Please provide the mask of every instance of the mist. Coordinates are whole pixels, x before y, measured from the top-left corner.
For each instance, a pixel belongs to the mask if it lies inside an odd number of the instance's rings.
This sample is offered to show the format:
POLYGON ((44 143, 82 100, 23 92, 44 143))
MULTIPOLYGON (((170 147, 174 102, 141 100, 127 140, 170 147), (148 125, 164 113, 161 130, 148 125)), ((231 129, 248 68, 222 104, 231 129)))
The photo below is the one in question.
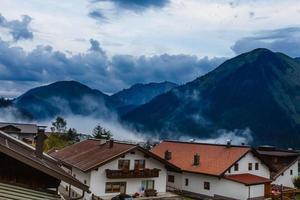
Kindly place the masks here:
POLYGON ((244 145, 250 144, 253 142, 252 131, 248 128, 244 128, 246 129, 237 129, 230 131, 222 129, 217 131, 216 135, 218 136, 214 138, 203 138, 205 139, 199 138, 195 138, 183 136, 179 138, 180 140, 187 141, 192 141, 204 143, 219 144, 226 144, 226 143, 229 139, 233 145, 237 145, 246 144, 244 145))

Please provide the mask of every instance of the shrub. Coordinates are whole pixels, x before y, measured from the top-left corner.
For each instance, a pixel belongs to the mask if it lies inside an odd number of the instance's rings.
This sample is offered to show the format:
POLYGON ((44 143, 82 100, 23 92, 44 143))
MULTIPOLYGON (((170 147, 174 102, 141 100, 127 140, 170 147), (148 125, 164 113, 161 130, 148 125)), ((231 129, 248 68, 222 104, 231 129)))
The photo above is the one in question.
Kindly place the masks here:
POLYGON ((299 177, 295 177, 293 180, 293 183, 296 188, 300 189, 300 176, 297 176, 299 177))

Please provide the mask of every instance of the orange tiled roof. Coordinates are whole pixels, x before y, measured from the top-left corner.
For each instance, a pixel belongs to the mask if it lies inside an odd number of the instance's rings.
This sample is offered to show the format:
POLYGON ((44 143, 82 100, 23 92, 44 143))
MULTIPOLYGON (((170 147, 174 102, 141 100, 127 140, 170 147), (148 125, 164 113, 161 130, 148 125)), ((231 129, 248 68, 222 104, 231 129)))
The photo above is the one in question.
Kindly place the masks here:
POLYGON ((245 184, 246 185, 254 185, 266 183, 272 182, 272 180, 262 177, 247 173, 244 174, 228 175, 225 176, 226 179, 241 183, 245 184))
POLYGON ((227 170, 236 162, 245 155, 252 149, 246 146, 232 146, 228 148, 226 145, 209 144, 199 143, 182 142, 176 141, 165 141, 155 146, 151 151, 162 158, 164 158, 165 151, 169 151, 172 152, 172 159, 168 161, 184 171, 195 173, 201 173, 211 175, 220 176, 227 170), (200 154, 200 165, 196 166, 193 165, 194 154, 200 154))

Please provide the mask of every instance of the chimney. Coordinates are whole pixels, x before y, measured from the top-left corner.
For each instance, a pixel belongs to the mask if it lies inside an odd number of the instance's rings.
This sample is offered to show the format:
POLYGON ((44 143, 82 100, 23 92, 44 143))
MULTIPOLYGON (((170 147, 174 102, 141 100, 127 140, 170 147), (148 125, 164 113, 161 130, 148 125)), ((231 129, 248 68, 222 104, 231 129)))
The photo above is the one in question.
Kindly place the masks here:
POLYGON ((165 152, 165 160, 171 160, 172 158, 172 152, 171 152, 167 150, 165 152))
POLYGON ((194 166, 198 166, 200 163, 200 155, 199 154, 195 154, 194 157, 194 166))
POLYGON ((43 150, 44 142, 47 137, 45 134, 45 127, 38 127, 37 139, 36 140, 35 153, 37 157, 42 158, 43 152, 43 150))
POLYGON ((108 142, 109 148, 113 148, 114 144, 114 141, 112 137, 108 142))
POLYGON ((229 148, 231 147, 231 140, 229 138, 226 142, 226 147, 229 148))

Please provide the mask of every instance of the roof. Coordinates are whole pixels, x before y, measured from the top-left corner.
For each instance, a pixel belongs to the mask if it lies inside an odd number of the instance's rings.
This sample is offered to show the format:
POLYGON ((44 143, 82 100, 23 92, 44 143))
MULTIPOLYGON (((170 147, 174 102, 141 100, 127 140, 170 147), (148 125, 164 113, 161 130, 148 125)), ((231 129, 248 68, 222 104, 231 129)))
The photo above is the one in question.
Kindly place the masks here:
POLYGON ((1 131, 0 132, 0 152, 1 152, 23 163, 59 180, 66 182, 76 187, 85 191, 88 191, 88 186, 87 186, 76 179, 66 172, 59 166, 57 161, 53 158, 46 154, 43 154, 41 158, 37 157, 35 154, 35 148, 1 131))
POLYGON ((259 155, 262 161, 263 161, 269 165, 271 170, 271 178, 274 179, 275 179, 288 169, 296 162, 300 159, 299 158, 300 154, 298 152, 290 150, 281 150, 277 149, 267 150, 258 150, 260 149, 256 150, 256 151, 259 155))
POLYGON ((68 166, 74 167, 84 172, 88 172, 89 171, 97 168, 129 152, 137 149, 141 151, 151 157, 163 163, 172 167, 176 168, 163 159, 135 144, 131 144, 118 141, 114 141, 112 147, 109 146, 109 142, 101 144, 100 140, 94 139, 87 139, 87 140, 77 143, 58 151, 51 152, 50 155, 59 160, 64 164, 68 166))
POLYGON ((256 185, 260 184, 269 183, 273 181, 271 180, 260 176, 252 175, 254 174, 245 173, 243 174, 227 175, 223 177, 229 180, 244 184, 248 186, 251 185, 256 185))
POLYGON ((212 175, 217 176, 221 176, 233 165, 250 151, 251 151, 251 148, 247 146, 232 146, 228 147, 224 145, 201 143, 182 142, 176 141, 163 141, 163 142, 154 147, 151 151, 162 158, 164 158, 165 151, 169 150, 168 151, 172 152, 172 159, 168 161, 182 170, 182 171, 212 175), (200 163, 197 167, 193 165, 193 159, 195 154, 200 154, 200 163))
POLYGON ((13 126, 21 130, 20 132, 23 133, 37 133, 38 131, 38 125, 34 124, 20 123, 12 123, 4 122, 0 122, 0 129, 7 126, 13 126))

